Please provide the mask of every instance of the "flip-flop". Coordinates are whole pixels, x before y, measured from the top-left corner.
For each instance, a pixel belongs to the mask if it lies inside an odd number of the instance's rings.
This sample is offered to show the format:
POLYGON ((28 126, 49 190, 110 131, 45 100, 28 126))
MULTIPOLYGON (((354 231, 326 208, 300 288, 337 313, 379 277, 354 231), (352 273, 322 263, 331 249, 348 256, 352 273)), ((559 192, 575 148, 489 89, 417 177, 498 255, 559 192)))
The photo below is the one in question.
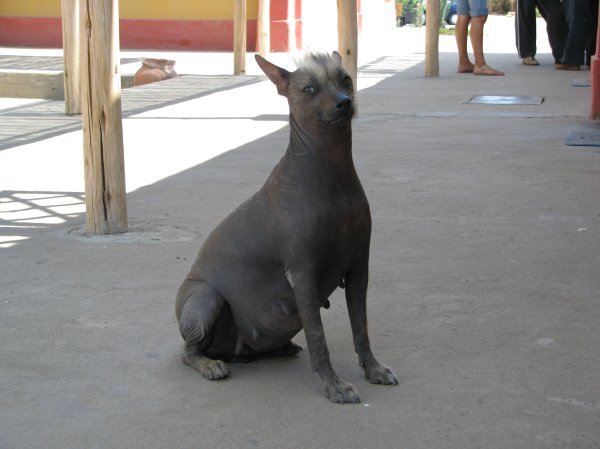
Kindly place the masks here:
POLYGON ((473 71, 473 74, 479 76, 503 76, 504 72, 499 71, 490 67, 491 66, 486 65, 479 67, 475 67, 473 71))
POLYGON ((473 68, 469 68, 471 69, 459 69, 458 68, 457 73, 473 73, 473 68))

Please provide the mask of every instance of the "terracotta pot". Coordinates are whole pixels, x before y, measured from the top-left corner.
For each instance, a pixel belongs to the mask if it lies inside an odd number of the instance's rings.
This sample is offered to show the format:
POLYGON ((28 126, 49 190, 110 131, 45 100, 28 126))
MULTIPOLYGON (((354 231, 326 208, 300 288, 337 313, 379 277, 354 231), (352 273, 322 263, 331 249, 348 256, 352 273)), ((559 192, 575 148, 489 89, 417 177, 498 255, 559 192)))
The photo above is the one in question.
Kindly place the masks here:
POLYGON ((177 75, 176 71, 174 70, 175 62, 174 60, 147 58, 142 58, 142 67, 134 74, 134 85, 137 86, 176 77, 177 75))

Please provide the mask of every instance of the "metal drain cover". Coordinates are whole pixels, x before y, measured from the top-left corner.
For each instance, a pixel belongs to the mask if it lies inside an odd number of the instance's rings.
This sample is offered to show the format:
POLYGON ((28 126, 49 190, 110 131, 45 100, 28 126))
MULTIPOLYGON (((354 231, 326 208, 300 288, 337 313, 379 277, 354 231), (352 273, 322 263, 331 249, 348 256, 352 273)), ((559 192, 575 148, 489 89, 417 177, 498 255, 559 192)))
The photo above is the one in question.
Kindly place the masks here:
POLYGON ((575 132, 571 132, 567 137, 564 143, 569 146, 600 146, 600 131, 579 131, 575 132))
POLYGON ((466 102, 469 104, 488 104, 511 105, 539 105, 544 101, 544 97, 532 96, 495 96, 481 95, 479 96, 474 96, 466 102))
POLYGON ((591 80, 589 79, 572 79, 572 86, 575 87, 591 87, 591 80))

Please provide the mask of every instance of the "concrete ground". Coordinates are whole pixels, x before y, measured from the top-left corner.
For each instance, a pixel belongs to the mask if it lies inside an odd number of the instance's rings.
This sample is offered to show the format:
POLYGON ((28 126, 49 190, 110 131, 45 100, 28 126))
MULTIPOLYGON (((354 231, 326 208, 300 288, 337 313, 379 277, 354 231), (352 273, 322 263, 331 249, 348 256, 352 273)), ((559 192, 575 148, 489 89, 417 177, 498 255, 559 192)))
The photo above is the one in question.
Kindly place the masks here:
MULTIPOLYGON (((359 388, 362 404, 339 406, 325 399, 318 376, 311 372, 306 351, 296 358, 267 360, 233 366, 231 379, 211 383, 180 362, 181 340, 174 315, 174 296, 206 234, 228 213, 260 186, 287 146, 286 105, 267 81, 221 91, 132 115, 124 120, 130 232, 123 236, 87 236, 83 231, 83 175, 80 130, 2 149, 0 159, 0 449, 135 448, 193 448, 588 449, 600 447, 600 149, 564 145, 569 132, 599 129, 588 118, 590 87, 573 87, 571 81, 589 78, 589 72, 556 72, 539 23, 541 67, 523 67, 514 50, 511 18, 491 18, 486 43, 489 64, 507 72, 505 77, 491 78, 457 74, 454 37, 441 36, 440 78, 423 78, 423 30, 397 29, 394 43, 363 63, 360 73, 359 115, 354 124, 354 159, 371 204, 373 220, 369 314, 373 351, 400 376, 399 387, 372 386, 363 379, 355 357, 344 301, 338 292, 323 317, 333 363, 339 375, 359 388), (520 95, 545 97, 541 105, 485 105, 465 103, 474 95, 520 95)), ((7 113, 35 122, 42 114, 29 114, 30 101, 0 99, 0 129, 7 113)), ((306 346, 301 333, 294 341, 306 346)))

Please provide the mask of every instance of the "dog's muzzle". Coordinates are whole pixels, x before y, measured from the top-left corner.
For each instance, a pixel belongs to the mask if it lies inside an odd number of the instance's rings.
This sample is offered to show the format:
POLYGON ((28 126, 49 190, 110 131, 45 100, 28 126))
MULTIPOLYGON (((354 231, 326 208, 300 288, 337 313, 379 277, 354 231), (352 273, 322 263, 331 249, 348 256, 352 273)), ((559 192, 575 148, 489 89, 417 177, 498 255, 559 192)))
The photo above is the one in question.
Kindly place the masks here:
POLYGON ((329 114, 321 113, 319 115, 318 120, 321 126, 327 126, 336 125, 352 118, 354 111, 352 99, 348 96, 342 93, 337 93, 335 99, 335 105, 329 114))

